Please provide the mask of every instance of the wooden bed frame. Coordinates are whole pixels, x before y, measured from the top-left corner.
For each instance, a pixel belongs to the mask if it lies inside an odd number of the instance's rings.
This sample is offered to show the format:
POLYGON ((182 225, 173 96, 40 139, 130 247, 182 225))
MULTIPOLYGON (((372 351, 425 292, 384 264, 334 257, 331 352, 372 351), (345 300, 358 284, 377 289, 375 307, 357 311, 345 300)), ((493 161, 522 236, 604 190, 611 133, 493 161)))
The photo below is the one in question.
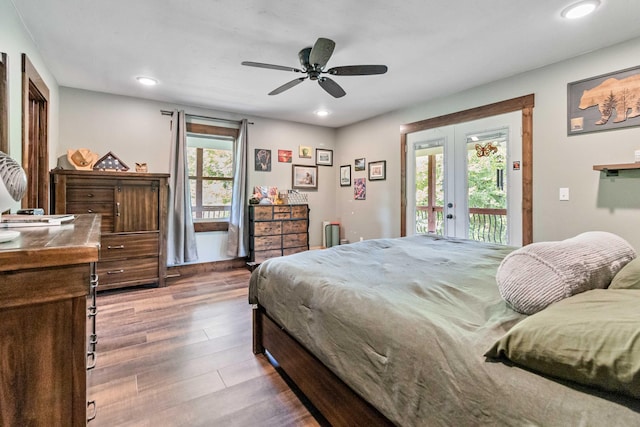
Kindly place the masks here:
POLYGON ((319 361, 315 356, 308 351, 267 315, 262 307, 258 306, 253 309, 253 354, 259 354, 267 352, 275 359, 280 367, 331 425, 335 427, 344 426, 392 426, 393 424, 370 404, 363 399, 319 361))

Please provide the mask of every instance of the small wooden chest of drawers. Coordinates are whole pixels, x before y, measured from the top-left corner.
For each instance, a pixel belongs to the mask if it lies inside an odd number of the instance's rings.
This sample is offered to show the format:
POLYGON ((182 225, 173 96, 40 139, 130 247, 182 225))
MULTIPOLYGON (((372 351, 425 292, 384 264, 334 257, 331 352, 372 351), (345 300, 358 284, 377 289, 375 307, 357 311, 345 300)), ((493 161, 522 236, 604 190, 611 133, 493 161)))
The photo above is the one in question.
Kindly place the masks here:
POLYGON ((307 204, 302 205, 249 205, 250 236, 250 261, 260 263, 270 258, 302 252, 309 249, 309 238, 308 234, 309 220, 309 209, 307 204))

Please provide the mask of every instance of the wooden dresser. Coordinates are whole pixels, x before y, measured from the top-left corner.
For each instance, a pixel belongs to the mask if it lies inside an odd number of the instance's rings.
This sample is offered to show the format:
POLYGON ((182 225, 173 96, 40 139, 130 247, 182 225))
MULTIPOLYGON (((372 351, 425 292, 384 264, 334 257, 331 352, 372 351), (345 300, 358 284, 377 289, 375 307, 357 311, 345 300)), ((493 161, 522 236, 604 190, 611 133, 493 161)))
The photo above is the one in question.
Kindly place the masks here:
POLYGON ((14 240, 0 243, 0 426, 82 426, 87 424, 87 411, 95 413, 95 406, 87 404, 87 366, 94 363, 95 331, 87 331, 87 316, 95 312, 95 307, 87 307, 90 288, 94 291, 98 281, 91 271, 99 257, 100 237, 100 218, 96 215, 80 215, 72 222, 57 226, 12 228, 22 234, 14 240))
POLYGON ((309 225, 309 209, 307 204, 301 205, 249 205, 250 261, 258 264, 270 258, 302 252, 309 249, 308 229, 309 225))
POLYGON ((52 192, 52 212, 56 214, 71 213, 98 213, 102 215, 102 247, 98 269, 101 290, 154 283, 160 286, 165 286, 166 264, 166 240, 168 197, 168 174, 62 170, 53 170, 51 174, 52 192))

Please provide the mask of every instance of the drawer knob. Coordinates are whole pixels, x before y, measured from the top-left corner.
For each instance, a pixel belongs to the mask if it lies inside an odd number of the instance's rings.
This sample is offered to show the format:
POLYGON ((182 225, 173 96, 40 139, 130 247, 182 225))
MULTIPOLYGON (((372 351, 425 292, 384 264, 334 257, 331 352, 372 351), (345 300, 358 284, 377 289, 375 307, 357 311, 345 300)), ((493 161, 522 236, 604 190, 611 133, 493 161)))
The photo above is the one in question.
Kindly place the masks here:
POLYGON ((92 198, 94 197, 94 194, 92 193, 88 193, 87 197, 92 198))
POLYGON ((93 210, 91 209, 87 209, 88 214, 89 213, 93 213, 93 210))
POLYGON ((107 246, 107 249, 124 249, 125 247, 125 246, 121 244, 122 245, 114 246, 107 246))
POLYGON ((120 270, 111 271, 107 271, 107 275, 118 274, 124 273, 124 269, 120 269, 120 270))

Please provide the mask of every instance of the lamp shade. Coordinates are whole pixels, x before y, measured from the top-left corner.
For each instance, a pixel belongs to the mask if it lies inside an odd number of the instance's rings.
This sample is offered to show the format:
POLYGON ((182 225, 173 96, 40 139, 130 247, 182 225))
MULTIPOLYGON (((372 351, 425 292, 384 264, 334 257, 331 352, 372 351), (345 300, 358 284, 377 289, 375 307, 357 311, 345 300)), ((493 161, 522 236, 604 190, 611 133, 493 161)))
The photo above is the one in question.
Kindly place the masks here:
POLYGON ((24 169, 13 159, 0 150, 0 212, 10 207, 11 203, 21 200, 27 189, 27 178, 24 169))

